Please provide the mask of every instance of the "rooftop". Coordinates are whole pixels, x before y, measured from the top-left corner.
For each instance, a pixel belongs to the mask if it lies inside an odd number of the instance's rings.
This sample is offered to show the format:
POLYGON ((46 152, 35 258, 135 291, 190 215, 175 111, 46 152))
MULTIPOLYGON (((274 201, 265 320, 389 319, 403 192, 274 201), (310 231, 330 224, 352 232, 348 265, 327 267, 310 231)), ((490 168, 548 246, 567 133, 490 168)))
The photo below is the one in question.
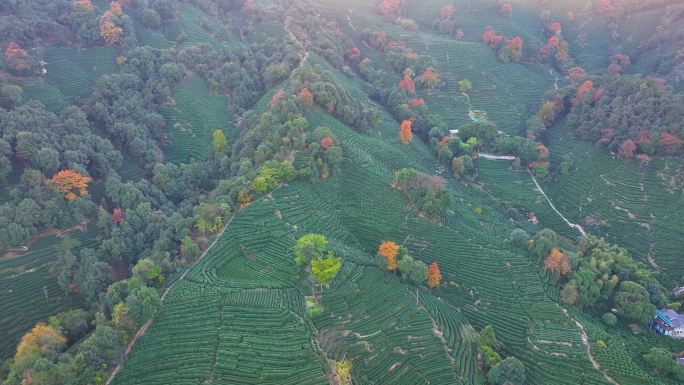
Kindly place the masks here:
POLYGON ((665 317, 669 322, 673 328, 684 328, 684 316, 671 309, 660 309, 656 312, 660 315, 665 317))

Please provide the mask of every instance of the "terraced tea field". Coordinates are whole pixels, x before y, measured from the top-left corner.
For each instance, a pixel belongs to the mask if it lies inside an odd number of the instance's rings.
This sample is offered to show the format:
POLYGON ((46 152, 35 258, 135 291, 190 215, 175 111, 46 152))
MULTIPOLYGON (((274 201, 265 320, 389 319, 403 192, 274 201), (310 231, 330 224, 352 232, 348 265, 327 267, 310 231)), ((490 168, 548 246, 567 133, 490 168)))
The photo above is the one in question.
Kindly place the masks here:
MULTIPOLYGON (((188 47, 201 44, 210 44, 215 47, 220 47, 229 48, 238 46, 240 43, 240 38, 228 30, 227 35, 221 41, 205 29, 202 25, 207 25, 215 29, 220 28, 220 23, 218 23, 198 8, 188 3, 182 2, 177 6, 179 19, 168 23, 165 27, 165 35, 168 40, 175 41, 182 35, 184 36, 182 43, 179 44, 180 47, 188 47)), ((240 20, 237 15, 236 22, 240 20)))
POLYGON ((95 243, 95 228, 84 231, 75 230, 60 236, 50 236, 41 238, 31 245, 27 251, 4 251, 0 258, 0 318, 0 322, 3 326, 0 330, 0 358, 6 358, 14 352, 14 348, 23 334, 29 330, 37 321, 46 321, 49 316, 77 305, 66 298, 63 290, 59 287, 55 278, 50 275, 49 270, 56 258, 56 246, 62 241, 63 237, 68 236, 81 242, 81 247, 89 247, 95 243))
POLYGON ((192 77, 184 82, 173 91, 174 104, 168 105, 162 112, 167 123, 166 132, 168 139, 162 147, 166 161, 178 163, 187 162, 193 159, 202 161, 206 160, 211 150, 212 136, 213 131, 217 129, 223 130, 230 143, 237 132, 232 123, 232 119, 227 110, 228 106, 228 101, 227 97, 215 94, 209 90, 204 80, 199 77, 192 77))
POLYGON ((45 49, 46 73, 42 82, 34 83, 27 83, 22 85, 25 100, 36 99, 41 101, 51 112, 58 113, 65 107, 75 103, 80 99, 90 95, 91 87, 100 76, 116 72, 118 68, 114 58, 120 53, 120 48, 92 48, 79 50, 65 47, 52 47, 45 49))
MULTIPOLYGON (((373 5, 367 2, 353 1, 342 4, 328 4, 330 8, 335 9, 350 20, 351 25, 341 25, 350 35, 359 34, 366 28, 386 30, 394 39, 403 42, 419 54, 425 54, 435 58, 443 84, 433 90, 416 89, 419 96, 424 97, 429 110, 436 113, 452 127, 471 122, 468 113, 469 109, 485 111, 489 119, 497 124, 501 130, 513 134, 522 131, 529 116, 536 111, 546 91, 553 87, 554 77, 547 68, 535 65, 503 64, 496 58, 496 52, 480 41, 486 25, 505 25, 511 35, 520 35, 531 44, 540 44, 540 31, 526 29, 521 28, 532 15, 528 14, 519 14, 520 20, 511 22, 486 9, 474 11, 463 17, 463 27, 467 29, 467 38, 463 41, 433 33, 430 28, 424 28, 419 32, 408 33, 397 26, 388 23, 376 13, 373 5), (458 81, 469 78, 474 88, 468 98, 459 91, 458 81)), ((419 3, 415 3, 415 12, 431 22, 438 15, 439 6, 435 4, 433 10, 422 7, 418 11, 419 3)), ((379 52, 358 41, 362 56, 368 56, 378 65, 379 52)))
POLYGON ((627 162, 611 157, 601 149, 578 141, 559 129, 553 133, 550 148, 552 158, 556 160, 564 155, 571 155, 576 167, 567 174, 559 176, 556 181, 545 186, 548 194, 571 221, 584 225, 587 231, 605 236, 608 240, 629 249, 632 254, 653 267, 662 271, 667 279, 666 284, 674 285, 684 273, 684 266, 680 263, 684 245, 684 222, 680 214, 684 208, 684 191, 676 183, 676 176, 684 172, 684 163, 675 159, 657 159, 644 166, 635 161, 627 162))
POLYGON ((601 365, 623 385, 639 385, 643 384, 654 385, 672 385, 681 383, 676 381, 653 376, 653 372, 643 365, 641 356, 647 353, 650 347, 657 346, 664 347, 673 351, 680 351, 684 346, 684 342, 671 339, 665 339, 651 333, 633 333, 628 329, 607 329, 602 326, 598 317, 573 311, 573 316, 583 323, 590 339, 594 341, 602 340, 607 344, 606 348, 598 348, 594 343, 592 347, 596 358, 601 365))
POLYGON ((555 213, 534 184, 530 175, 525 169, 516 169, 511 167, 511 162, 489 160, 478 157, 476 164, 479 178, 482 183, 483 190, 491 194, 492 199, 499 199, 505 206, 515 208, 518 212, 517 223, 525 223, 525 230, 532 234, 538 230, 545 228, 550 228, 562 235, 571 239, 577 238, 580 234, 577 230, 571 228, 555 213), (534 213, 538 221, 537 226, 528 221, 528 213, 534 213))
POLYGON ((326 114, 316 112, 308 116, 311 126, 326 125, 332 129, 344 152, 343 174, 317 184, 295 182, 282 188, 238 213, 226 232, 206 256, 170 294, 161 313, 115 380, 114 384, 159 384, 172 377, 175 383, 195 383, 211 379, 212 383, 231 384, 263 382, 322 383, 326 365, 323 357, 352 359, 354 375, 361 383, 440 383, 477 384, 481 379, 475 368, 474 330, 492 323, 507 352, 521 358, 527 364, 529 384, 605 384, 601 373, 590 366, 575 326, 550 297, 555 297, 558 289, 539 263, 507 250, 503 243, 514 225, 491 226, 485 215, 503 224, 503 205, 478 188, 452 186, 460 202, 454 216, 443 225, 419 218, 398 191, 389 186, 396 168, 411 163, 426 170, 434 169, 428 149, 417 142, 405 147, 397 146, 396 122, 388 120, 374 134, 360 135, 326 114), (303 299, 311 290, 301 279, 292 261, 291 249, 297 236, 313 231, 325 234, 331 242, 330 248, 345 260, 343 269, 323 295, 324 314, 310 318, 304 314, 303 299), (446 285, 431 294, 422 288, 417 291, 394 276, 376 269, 373 257, 379 242, 388 238, 406 245, 412 255, 426 262, 438 261, 446 285), (271 350, 286 355, 298 352, 292 366, 269 356, 246 323, 256 323, 250 317, 255 308, 263 315, 263 323, 282 316, 283 321, 274 321, 264 336, 275 335, 271 350), (483 216, 474 215, 469 197, 484 208, 483 216), (178 326, 192 310, 194 327, 178 326), (305 377, 295 380, 289 370, 294 368, 305 377), (295 333, 282 342, 280 333, 295 333), (223 375, 228 367, 236 378, 223 375))

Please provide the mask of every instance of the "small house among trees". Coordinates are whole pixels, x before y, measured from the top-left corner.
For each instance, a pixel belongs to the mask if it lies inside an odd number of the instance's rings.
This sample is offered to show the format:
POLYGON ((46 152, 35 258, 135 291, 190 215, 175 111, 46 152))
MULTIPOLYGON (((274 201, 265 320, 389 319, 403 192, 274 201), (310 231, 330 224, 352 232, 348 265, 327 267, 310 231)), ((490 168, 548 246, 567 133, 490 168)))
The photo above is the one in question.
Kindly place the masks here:
POLYGON ((679 339, 684 338, 684 315, 680 314, 673 310, 669 309, 658 309, 650 324, 651 329, 662 335, 668 336, 679 339))

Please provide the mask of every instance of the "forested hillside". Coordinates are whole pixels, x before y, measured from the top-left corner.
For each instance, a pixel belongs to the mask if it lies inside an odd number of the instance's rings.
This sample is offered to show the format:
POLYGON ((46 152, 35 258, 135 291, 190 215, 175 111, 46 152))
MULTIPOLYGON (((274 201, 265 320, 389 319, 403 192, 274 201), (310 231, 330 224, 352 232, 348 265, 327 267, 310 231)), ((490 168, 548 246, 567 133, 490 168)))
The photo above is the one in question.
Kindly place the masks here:
POLYGON ((675 289, 684 283, 684 224, 679 214, 684 208, 684 102, 680 53, 684 46, 684 7, 671 1, 378 0, 10 0, 0 3, 0 357, 0 384, 461 384, 466 385, 675 384, 684 382, 684 367, 676 364, 684 343, 648 329, 656 308, 680 309, 682 302, 675 289))

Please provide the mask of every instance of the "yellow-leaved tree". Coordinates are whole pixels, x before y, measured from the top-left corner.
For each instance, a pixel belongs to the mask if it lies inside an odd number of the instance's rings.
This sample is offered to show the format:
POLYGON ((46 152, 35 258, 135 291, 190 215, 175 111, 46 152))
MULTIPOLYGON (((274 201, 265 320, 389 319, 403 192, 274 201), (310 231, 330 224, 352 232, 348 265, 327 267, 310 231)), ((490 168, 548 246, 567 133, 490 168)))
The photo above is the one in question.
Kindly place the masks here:
POLYGON ((225 135, 222 130, 218 129, 213 132, 213 146, 215 153, 218 153, 227 147, 228 143, 225 135))
POLYGON ((38 323, 33 329, 24 335, 18 345, 14 358, 14 366, 13 368, 16 373, 23 373, 23 371, 33 365, 35 361, 53 352, 57 352, 63 348, 66 342, 66 338, 62 335, 54 328, 44 323, 38 323))

